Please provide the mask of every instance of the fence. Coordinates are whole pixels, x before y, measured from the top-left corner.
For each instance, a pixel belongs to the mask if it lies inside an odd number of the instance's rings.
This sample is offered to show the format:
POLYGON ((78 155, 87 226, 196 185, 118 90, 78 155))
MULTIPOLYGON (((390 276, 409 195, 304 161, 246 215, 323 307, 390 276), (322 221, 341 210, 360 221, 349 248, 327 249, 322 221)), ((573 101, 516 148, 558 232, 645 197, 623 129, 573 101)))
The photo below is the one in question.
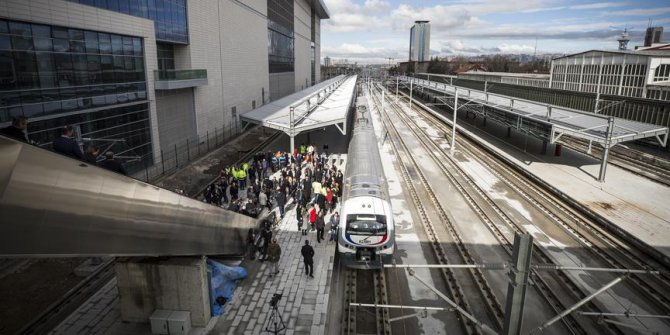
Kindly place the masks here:
POLYGON ((216 128, 212 131, 208 131, 204 136, 189 138, 161 149, 159 159, 151 165, 151 157, 127 164, 128 169, 134 178, 150 183, 167 174, 171 173, 195 160, 216 149, 241 133, 237 124, 231 124, 226 127, 216 128))

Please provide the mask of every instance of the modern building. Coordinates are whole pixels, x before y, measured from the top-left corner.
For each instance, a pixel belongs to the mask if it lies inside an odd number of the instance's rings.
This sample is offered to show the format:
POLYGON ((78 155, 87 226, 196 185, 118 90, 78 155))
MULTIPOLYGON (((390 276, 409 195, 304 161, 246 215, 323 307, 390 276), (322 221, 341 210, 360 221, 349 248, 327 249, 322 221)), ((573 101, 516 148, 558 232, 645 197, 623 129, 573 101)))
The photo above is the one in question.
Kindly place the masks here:
POLYGON ((659 47, 633 51, 616 51, 594 50, 556 58, 552 61, 549 87, 553 88, 585 92, 665 100, 670 100, 670 49, 659 47))
POLYGON ((663 34, 663 27, 648 27, 646 30, 644 44, 645 47, 649 47, 655 44, 661 43, 661 39, 663 34))
POLYGON ((332 65, 331 58, 327 56, 324 59, 324 66, 328 67, 332 65))
POLYGON ((429 50, 430 52, 430 25, 429 21, 415 21, 415 23, 410 30, 410 40, 409 57, 409 61, 421 62, 428 61, 430 58, 429 50))
POLYGON ((237 131, 239 115, 266 103, 320 82, 320 20, 329 17, 327 9, 321 0, 22 0, 5 0, 0 2, 0 126, 5 125, 15 116, 29 117, 29 137, 40 145, 47 147, 63 125, 74 124, 81 138, 113 144, 113 151, 123 156, 138 156, 142 164, 150 165, 160 159, 162 151, 188 139, 194 140, 209 133, 237 131))

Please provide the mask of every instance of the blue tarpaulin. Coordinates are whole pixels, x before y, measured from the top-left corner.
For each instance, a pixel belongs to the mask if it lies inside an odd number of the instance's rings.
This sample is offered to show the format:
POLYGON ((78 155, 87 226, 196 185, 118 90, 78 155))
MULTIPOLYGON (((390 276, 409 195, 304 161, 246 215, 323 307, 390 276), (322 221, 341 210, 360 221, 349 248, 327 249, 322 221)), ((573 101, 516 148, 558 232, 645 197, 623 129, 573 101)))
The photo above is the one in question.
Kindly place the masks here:
POLYGON ((247 277, 247 272, 244 268, 237 266, 227 266, 218 262, 208 259, 207 260, 208 269, 211 273, 210 286, 210 298, 211 312, 212 316, 223 315, 223 303, 227 302, 232 300, 235 289, 239 281, 247 277))

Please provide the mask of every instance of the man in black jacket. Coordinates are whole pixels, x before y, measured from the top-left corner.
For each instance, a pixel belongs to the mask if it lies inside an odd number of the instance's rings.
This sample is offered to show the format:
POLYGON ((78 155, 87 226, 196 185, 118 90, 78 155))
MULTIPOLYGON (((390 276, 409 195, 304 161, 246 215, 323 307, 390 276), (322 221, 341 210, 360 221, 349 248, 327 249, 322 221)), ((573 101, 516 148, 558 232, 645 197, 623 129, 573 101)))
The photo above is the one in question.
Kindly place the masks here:
POLYGON ((301 248, 301 253, 304 258, 305 271, 306 275, 308 275, 313 278, 313 257, 315 253, 313 248, 309 245, 309 241, 305 239, 305 245, 301 248))
POLYGON ((24 117, 14 117, 10 126, 0 129, 0 134, 5 136, 25 143, 29 143, 25 130, 27 127, 27 119, 24 117))
POLYGON ((278 208, 279 208, 280 216, 282 219, 284 216, 285 212, 286 196, 280 186, 279 188, 278 186, 277 191, 275 198, 278 208))
POLYGON ((54 140, 52 144, 54 151, 60 154, 76 159, 82 160, 84 156, 78 144, 74 138, 72 138, 74 131, 72 126, 69 125, 62 128, 62 135, 54 140))

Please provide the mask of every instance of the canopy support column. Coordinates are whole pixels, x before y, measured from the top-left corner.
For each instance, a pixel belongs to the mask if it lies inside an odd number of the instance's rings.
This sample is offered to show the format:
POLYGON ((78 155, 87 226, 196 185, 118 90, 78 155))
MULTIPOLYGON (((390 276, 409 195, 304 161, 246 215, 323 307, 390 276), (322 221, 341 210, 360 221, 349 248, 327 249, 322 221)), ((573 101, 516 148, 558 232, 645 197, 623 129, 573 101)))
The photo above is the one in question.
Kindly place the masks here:
POLYGON ((609 154, 611 147, 611 142, 612 134, 614 126, 614 118, 609 116, 608 122, 605 142, 603 146, 603 155, 600 170, 598 181, 603 182, 605 181, 605 177, 607 166, 607 162, 609 154))

